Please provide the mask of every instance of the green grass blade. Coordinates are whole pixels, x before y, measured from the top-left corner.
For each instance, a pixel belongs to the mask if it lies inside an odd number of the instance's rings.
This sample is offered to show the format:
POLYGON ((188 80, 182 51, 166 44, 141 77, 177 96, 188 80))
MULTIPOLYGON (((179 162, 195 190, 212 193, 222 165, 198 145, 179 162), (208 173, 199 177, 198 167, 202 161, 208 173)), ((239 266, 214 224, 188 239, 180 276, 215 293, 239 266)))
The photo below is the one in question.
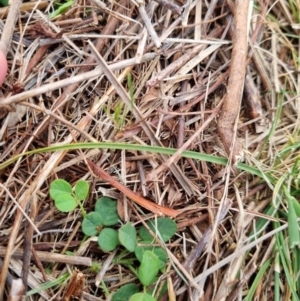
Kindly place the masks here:
MULTIPOLYGON (((81 149, 96 149, 94 148, 105 149, 130 150, 157 153, 168 155, 172 155, 178 150, 173 148, 168 148, 155 146, 131 144, 127 143, 103 142, 86 142, 84 143, 77 143, 61 145, 53 145, 49 147, 37 149, 30 151, 24 153, 13 157, 0 164, 0 170, 8 166, 16 161, 21 157, 35 154, 42 153, 58 151, 74 150, 81 149)), ((184 151, 181 156, 211 163, 218 164, 225 166, 228 163, 227 159, 207 154, 191 151, 184 151)), ((262 178, 268 177, 270 180, 274 180, 269 176, 264 174, 256 168, 247 165, 242 163, 238 163, 237 167, 242 170, 262 178)))
POLYGON ((294 200, 295 198, 291 196, 290 195, 286 187, 284 185, 284 190, 286 197, 288 201, 288 226, 289 242, 289 246, 292 250, 295 246, 299 248, 300 246, 300 240, 299 227, 298 223, 297 216, 294 206, 294 200))
POLYGON ((243 300, 248 301, 252 301, 253 299, 254 294, 257 288, 259 283, 262 281, 264 274, 269 267, 271 263, 271 258, 270 258, 262 265, 257 274, 249 290, 245 299, 243 300))
POLYGON ((31 290, 26 293, 26 296, 29 296, 40 293, 41 292, 50 288, 57 287, 55 286, 59 286, 63 283, 68 279, 69 275, 68 273, 67 273, 63 275, 54 280, 50 281, 44 283, 38 287, 31 290))
MULTIPOLYGON (((277 250, 279 254, 279 258, 284 272, 285 278, 288 284, 291 291, 293 300, 300 301, 300 300, 296 291, 296 283, 294 278, 293 275, 296 275, 298 271, 293 271, 295 267, 291 257, 287 248, 285 237, 283 232, 279 232, 275 235, 276 239, 277 250)), ((279 225, 279 223, 275 221, 274 226, 279 225)))

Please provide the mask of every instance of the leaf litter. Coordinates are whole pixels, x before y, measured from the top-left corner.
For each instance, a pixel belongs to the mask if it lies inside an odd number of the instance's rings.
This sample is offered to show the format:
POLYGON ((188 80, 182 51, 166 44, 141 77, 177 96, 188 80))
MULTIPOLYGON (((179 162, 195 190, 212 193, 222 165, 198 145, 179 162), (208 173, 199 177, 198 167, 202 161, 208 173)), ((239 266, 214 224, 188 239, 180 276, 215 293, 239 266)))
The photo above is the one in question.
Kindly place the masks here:
MULTIPOLYGON (((92 188, 83 206, 88 213, 92 210, 97 199, 102 196, 115 196, 122 221, 141 224, 157 214, 134 206, 130 198, 147 201, 155 208, 172 213, 179 229, 176 238, 163 245, 169 257, 167 272, 156 282, 157 287, 167 281, 169 288, 161 300, 212 300, 261 299, 267 293, 273 301, 277 286, 271 263, 257 286, 252 286, 259 275, 259 269, 273 259, 278 232, 286 229, 284 215, 272 210, 272 204, 283 212, 288 209, 280 185, 286 184, 291 194, 299 198, 298 179, 292 176, 300 171, 297 162, 300 116, 298 59, 299 55, 298 5, 292 1, 182 1, 104 1, 70 1, 53 19, 56 4, 43 1, 22 3, 7 55, 9 72, 1 90, 0 101, 0 117, 1 163, 27 151, 58 144, 66 145, 77 142, 103 142, 108 141, 176 148, 177 152, 173 156, 130 150, 98 149, 66 150, 25 156, 1 170, 0 245, 0 299, 6 300, 11 293, 10 289, 19 277, 23 280, 18 293, 29 292, 31 300, 51 300, 64 297, 69 290, 74 275, 79 275, 82 300, 107 300, 121 285, 137 282, 134 274, 123 266, 114 263, 115 252, 111 254, 101 251, 92 237, 85 241, 80 225, 83 219, 79 210, 66 214, 57 211, 49 195, 50 183, 60 177, 73 184, 82 179, 89 181, 92 188), (180 156, 184 149, 229 158, 227 167, 180 156), (262 178, 240 171, 237 164, 243 156, 245 163, 258 169, 262 178), (92 171, 99 167, 106 178, 97 177, 92 171), (92 262, 99 264, 98 270, 92 270, 92 262), (258 229, 258 221, 265 221, 264 227, 258 229), (279 231, 272 228, 277 222, 279 231), (119 186, 111 185, 114 180, 119 186)), ((1 9, 0 33, 6 25, 8 8, 1 9)), ((294 291, 279 289, 283 298, 290 299, 294 291)), ((289 280, 281 279, 281 288, 286 287, 289 280)))

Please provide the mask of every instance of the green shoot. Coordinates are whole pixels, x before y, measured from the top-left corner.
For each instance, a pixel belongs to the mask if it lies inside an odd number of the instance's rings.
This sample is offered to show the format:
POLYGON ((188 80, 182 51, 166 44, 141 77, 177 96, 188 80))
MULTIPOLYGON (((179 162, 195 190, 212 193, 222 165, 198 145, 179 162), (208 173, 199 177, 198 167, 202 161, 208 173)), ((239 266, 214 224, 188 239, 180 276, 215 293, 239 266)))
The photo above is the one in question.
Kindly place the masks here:
POLYGON ((147 227, 143 226, 137 231, 135 226, 131 223, 127 223, 117 229, 115 229, 119 221, 116 202, 107 197, 102 197, 96 202, 95 211, 88 213, 83 220, 82 227, 83 232, 88 236, 98 236, 98 246, 105 252, 109 252, 114 250, 119 246, 120 253, 117 257, 116 263, 124 265, 139 279, 144 288, 144 292, 141 293, 137 285, 123 285, 113 296, 111 301, 126 300, 141 300, 135 298, 143 297, 143 300, 157 300, 146 292, 146 288, 157 280, 158 275, 160 271, 165 271, 165 267, 168 259, 167 254, 161 247, 151 246, 153 242, 153 238, 146 228, 151 229, 161 241, 166 242, 177 232, 177 226, 175 222, 168 218, 159 218, 147 222, 147 227), (134 255, 134 258, 128 258, 128 254, 134 255), (133 267, 138 263, 138 268, 133 267))
POLYGON ((79 204, 81 211, 84 217, 86 213, 82 205, 82 201, 84 201, 88 195, 89 189, 89 184, 85 181, 78 181, 73 190, 71 185, 66 181, 62 179, 57 179, 52 182, 50 186, 50 196, 54 201, 57 209, 62 212, 69 212, 75 209, 79 204))
POLYGON ((55 2, 56 9, 49 15, 49 18, 52 19, 64 13, 65 12, 73 5, 74 1, 72 0, 68 0, 67 2, 63 3, 55 2))

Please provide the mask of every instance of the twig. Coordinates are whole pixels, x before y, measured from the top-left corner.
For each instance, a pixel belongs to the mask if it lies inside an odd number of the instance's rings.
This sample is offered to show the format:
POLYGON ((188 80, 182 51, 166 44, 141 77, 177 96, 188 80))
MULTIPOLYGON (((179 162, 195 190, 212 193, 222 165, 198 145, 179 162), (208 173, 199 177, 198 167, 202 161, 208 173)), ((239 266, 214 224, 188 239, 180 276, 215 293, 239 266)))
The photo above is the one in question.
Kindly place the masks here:
MULTIPOLYGON (((32 97, 41 95, 41 94, 58 89, 66 86, 68 90, 70 86, 76 85, 82 81, 92 79, 97 77, 103 74, 103 72, 100 68, 96 68, 95 70, 84 73, 56 82, 44 85, 40 87, 27 91, 21 93, 4 99, 0 99, 0 106, 10 104, 17 103, 32 97)), ((135 58, 124 60, 124 61, 112 64, 109 68, 113 71, 118 70, 130 66, 135 65, 135 58)), ((142 62, 153 60, 158 54, 152 53, 143 55, 142 62)))
MULTIPOLYGON (((160 83, 161 81, 172 73, 176 71, 184 65, 199 53, 206 46, 204 45, 198 45, 200 46, 196 46, 175 61, 169 65, 158 74, 147 82, 147 86, 149 87, 153 87, 160 83)), ((210 38, 217 38, 223 29, 221 28, 217 28, 219 29, 214 30, 209 37, 210 38)))
POLYGON ((237 0, 236 3, 234 19, 235 23, 235 30, 233 40, 233 46, 232 55, 227 93, 218 122, 218 131, 227 154, 232 158, 233 163, 235 163, 241 159, 243 155, 242 146, 240 142, 236 137, 236 131, 234 128, 239 113, 243 90, 246 69, 247 47, 247 26, 248 14, 249 0, 237 0))
MULTIPOLYGON (((28 282, 29 271, 30 267, 32 243, 34 229, 31 224, 27 222, 24 228, 24 251, 23 258, 22 263, 23 261, 22 270, 22 278, 25 289, 26 290, 27 290, 28 282)), ((38 196, 34 195, 32 201, 29 205, 30 205, 30 217, 33 222, 35 220, 37 212, 37 197, 38 196)))
POLYGON ((18 209, 31 225, 36 232, 37 234, 41 235, 40 231, 38 229, 30 218, 24 210, 20 205, 16 199, 15 199, 6 186, 1 183, 0 182, 0 187, 5 191, 14 203, 18 209))
POLYGON ((137 1, 138 5, 138 9, 140 14, 140 16, 144 22, 145 25, 157 48, 161 47, 161 43, 155 30, 154 29, 150 19, 149 18, 145 9, 144 2, 143 0, 139 0, 137 1))
POLYGON ((141 206, 152 212, 161 216, 162 215, 166 215, 171 217, 175 217, 181 213, 181 211, 172 209, 173 208, 164 207, 147 200, 140 196, 136 194, 131 190, 121 184, 112 177, 101 168, 88 159, 87 160, 87 161, 94 174, 100 177, 123 193, 129 198, 141 206))
MULTIPOLYGON (((183 264, 183 266, 188 272, 192 269, 202 252, 206 246, 208 242, 208 241, 213 239, 212 234, 213 236, 213 227, 210 225, 207 229, 198 243, 194 248, 189 256, 183 264)), ((232 204, 229 200, 223 207, 219 208, 220 213, 217 221, 215 226, 218 227, 227 214, 232 204)), ((180 282, 180 279, 179 279, 173 283, 176 289, 180 282)))
MULTIPOLYGON (((53 263, 53 262, 70 264, 71 265, 81 265, 90 267, 92 264, 92 259, 87 257, 78 256, 72 255, 73 256, 53 253, 50 252, 36 251, 36 253, 39 258, 42 262, 49 262, 53 263)), ((12 257, 17 259, 21 259, 24 253, 22 249, 18 249, 13 252, 12 257)), ((4 247, 0 246, 0 256, 2 257, 6 252, 6 247, 4 247)))
MULTIPOLYGON (((81 225, 81 222, 78 222, 73 229, 72 233, 69 237, 68 240, 65 245, 61 251, 61 254, 64 254, 67 250, 71 241, 72 241, 74 237, 78 232, 81 225)), ((52 269, 52 274, 55 271, 58 265, 58 263, 55 263, 55 264, 52 269)))
POLYGON ((99 272, 96 276, 95 279, 95 283, 97 287, 99 286, 105 275, 115 256, 117 252, 117 249, 109 255, 106 259, 102 265, 102 266, 99 272))
MULTIPOLYGON (((185 123, 185 119, 184 115, 181 115, 179 118, 178 126, 177 128, 178 132, 177 141, 177 148, 179 148, 183 145, 184 139, 184 133, 185 123)), ((186 81, 184 81, 181 86, 181 90, 182 92, 186 92, 187 90, 188 82, 186 81)), ((179 108, 183 107, 183 106, 185 102, 181 102, 179 106, 181 107, 179 108)))
POLYGON ((140 181, 141 185, 142 193, 144 197, 148 195, 148 191, 146 181, 146 177, 144 167, 141 161, 139 159, 137 162, 137 166, 139 174, 140 181))
MULTIPOLYGON (((44 9, 49 5, 48 1, 34 1, 36 2, 32 2, 22 3, 20 6, 20 12, 25 12, 29 11, 30 13, 34 8, 41 9, 39 10, 44 9)), ((10 8, 8 7, 1 7, 0 10, 0 14, 2 18, 6 17, 8 15, 10 8)))
POLYGON ((48 276, 47 276, 44 268, 37 253, 37 252, 33 246, 31 250, 31 251, 36 265, 40 271, 42 275, 45 282, 49 281, 48 276))
POLYGON ((187 0, 185 6, 185 7, 182 18, 182 26, 186 26, 188 23, 188 19, 191 8, 192 10, 191 4, 192 0, 187 0))
POLYGON ((12 40, 13 33, 17 19, 19 13, 19 9, 22 2, 22 0, 11 0, 11 2, 8 15, 3 31, 0 42, 0 51, 2 51, 5 55, 6 56, 12 40))
POLYGON ((182 8, 175 4, 167 0, 153 0, 158 3, 162 6, 166 8, 179 15, 181 14, 182 10, 182 8))

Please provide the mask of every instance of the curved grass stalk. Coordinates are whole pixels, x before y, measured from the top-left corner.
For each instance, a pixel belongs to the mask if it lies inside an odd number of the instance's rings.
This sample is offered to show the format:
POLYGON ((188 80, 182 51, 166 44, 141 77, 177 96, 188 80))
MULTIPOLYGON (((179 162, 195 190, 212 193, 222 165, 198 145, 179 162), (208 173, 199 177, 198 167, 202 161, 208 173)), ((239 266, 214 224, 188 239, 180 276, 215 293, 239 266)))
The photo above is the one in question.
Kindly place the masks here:
MULTIPOLYGON (((157 153, 169 155, 173 155, 178 149, 161 147, 157 146, 141 145, 125 143, 107 142, 85 142, 83 143, 76 143, 60 145, 53 145, 45 148, 41 148, 26 152, 13 157, 7 160, 0 164, 0 170, 3 169, 16 161, 23 156, 27 156, 35 154, 51 152, 58 151, 73 150, 80 149, 109 149, 128 150, 141 151, 153 153, 157 153)), ((190 158, 211 163, 223 165, 224 167, 228 163, 227 159, 213 155, 205 154, 193 151, 185 151, 182 153, 182 157, 190 158)), ((263 173, 257 168, 252 167, 246 164, 238 163, 237 168, 244 171, 262 178, 265 179, 266 176, 271 179, 271 177, 263 173)))

